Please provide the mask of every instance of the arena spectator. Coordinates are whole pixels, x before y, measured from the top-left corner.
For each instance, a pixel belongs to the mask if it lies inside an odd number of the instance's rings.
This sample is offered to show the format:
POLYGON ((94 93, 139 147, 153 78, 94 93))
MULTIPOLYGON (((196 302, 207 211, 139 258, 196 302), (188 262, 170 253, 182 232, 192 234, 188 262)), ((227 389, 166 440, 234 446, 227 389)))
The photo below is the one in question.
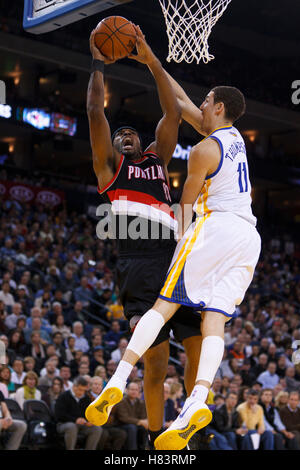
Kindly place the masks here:
POLYGON ((279 392, 276 395, 274 391, 275 399, 275 406, 278 411, 279 411, 283 408, 288 404, 289 397, 289 393, 287 391, 283 391, 283 390, 279 392))
POLYGON ((139 387, 136 383, 130 382, 126 389, 126 394, 121 402, 116 405, 113 410, 113 414, 116 424, 127 432, 127 438, 125 446, 126 450, 132 450, 145 449, 147 434, 148 422, 146 418, 146 410, 144 401, 138 398, 140 392, 139 387))
POLYGON ((209 391, 208 398, 207 400, 208 404, 213 404, 214 402, 214 397, 215 395, 220 393, 222 385, 222 381, 219 377, 215 377, 215 378, 209 391))
POLYGON ((24 371, 24 365, 23 360, 21 357, 17 357, 14 361, 12 365, 12 369, 11 380, 14 384, 17 389, 18 387, 18 386, 23 384, 23 381, 26 374, 24 371))
POLYGON ((27 372, 23 380, 23 386, 21 387, 15 392, 14 397, 21 409, 23 409, 25 400, 41 400, 41 392, 37 389, 38 381, 38 377, 35 372, 31 371, 32 372, 27 372))
POLYGON ((276 374, 281 378, 285 377, 286 373, 287 364, 287 360, 285 355, 281 354, 278 358, 277 363, 276 374))
POLYGON ((59 371, 56 366, 56 361, 50 358, 46 361, 45 365, 45 369, 43 370, 43 374, 41 374, 39 379, 38 382, 39 387, 42 387, 47 388, 51 387, 54 377, 58 376, 59 375, 59 371))
POLYGON ((24 332, 25 336, 25 340, 27 344, 30 344, 30 341, 32 333, 40 333, 41 343, 44 345, 51 343, 51 338, 48 332, 44 329, 42 329, 42 321, 40 317, 37 316, 32 318, 32 322, 31 324, 32 326, 27 328, 24 332))
POLYGON ((97 448, 103 432, 102 427, 91 425, 85 418, 85 410, 91 401, 87 394, 86 395, 88 385, 87 381, 82 377, 78 377, 74 382, 71 389, 60 394, 57 399, 55 405, 55 416, 57 423, 57 429, 59 433, 64 435, 65 446, 67 450, 73 450, 75 449, 79 433, 83 435, 85 439, 85 450, 94 450, 97 448))
POLYGON ((54 413, 55 409, 55 404, 58 397, 65 391, 64 388, 64 384, 63 379, 59 376, 57 376, 53 378, 52 385, 43 393, 42 394, 42 400, 46 402, 48 406, 52 413, 54 413))
MULTIPOLYGON (((117 364, 111 359, 107 362, 106 366, 106 370, 108 379, 110 379, 115 372, 116 368, 117 368, 117 364)), ((136 365, 135 367, 130 375, 129 379, 133 379, 134 371, 134 370, 138 370, 137 369, 136 365)))
POLYGON ((71 371, 69 366, 65 365, 60 368, 60 377, 62 378, 63 382, 63 387, 64 391, 70 390, 71 386, 72 388, 73 383, 70 379, 71 377, 71 371))
POLYGON ((185 397, 184 395, 184 391, 182 383, 178 382, 173 382, 170 386, 170 399, 173 401, 176 413, 176 417, 179 414, 183 406, 185 397))
POLYGON ((266 353, 262 353, 258 355, 258 360, 257 364, 252 367, 251 367, 250 371, 256 376, 254 377, 258 377, 259 375, 267 370, 268 361, 268 357, 266 353))
POLYGON ((123 333, 120 329, 120 324, 118 320, 113 320, 111 324, 111 329, 103 336, 103 340, 104 344, 110 348, 112 350, 116 348, 118 344, 121 337, 124 336, 124 331, 123 333))
POLYGON ((23 356, 30 356, 34 358, 36 362, 36 369, 38 373, 40 373, 39 372, 43 366, 46 359, 46 351, 44 346, 42 343, 40 332, 32 332, 30 336, 30 343, 25 345, 23 351, 23 356))
POLYGON ((65 339, 69 337, 71 333, 71 329, 65 323, 64 315, 60 314, 56 317, 54 324, 52 326, 52 334, 56 333, 58 332, 62 334, 63 339, 65 339))
POLYGON ((75 360, 76 351, 75 348, 75 338, 74 336, 70 336, 65 339, 65 346, 66 358, 66 362, 69 364, 73 361, 75 360))
POLYGON ((9 332, 9 337, 8 350, 14 353, 16 356, 22 354, 23 347, 25 342, 23 332, 17 328, 14 329, 9 332))
MULTIPOLYGON (((126 349, 128 344, 128 340, 126 338, 122 338, 119 340, 118 347, 118 348, 111 353, 111 358, 114 362, 119 363, 126 349)), ((177 371, 175 370, 176 375, 177 375, 177 371)))
POLYGON ((22 306, 21 304, 16 302, 16 303, 13 304, 12 309, 12 313, 6 317, 5 322, 6 327, 10 330, 15 329, 17 326, 17 321, 22 315, 24 319, 26 316, 22 314, 22 306))
POLYGON ((287 431, 291 432, 294 434, 298 444, 300 447, 300 421, 299 392, 295 391, 294 392, 290 392, 289 397, 288 404, 280 409, 279 413, 282 421, 285 426, 287 431))
MULTIPOLYGON (((12 381, 11 377, 12 375, 10 367, 9 367, 6 365, 2 365, 0 368, 0 383, 4 385, 5 386, 4 389, 5 390, 7 389, 8 394, 15 391, 16 388, 14 383, 12 381)), ((5 396, 5 398, 8 398, 8 396, 5 396)))
POLYGON ((259 394, 256 390, 250 389, 247 394, 247 400, 239 405, 238 404, 237 410, 239 414, 245 433, 242 438, 240 446, 242 450, 253 450, 253 445, 251 435, 252 434, 258 433, 260 437, 260 443, 261 447, 265 450, 274 450, 274 440, 272 432, 265 430, 264 419, 264 413, 262 407, 258 404, 259 394))
POLYGON ((49 350, 49 346, 52 346, 54 352, 58 357, 60 366, 61 366, 67 362, 66 356, 66 352, 65 348, 63 344, 64 340, 63 334, 59 331, 56 332, 52 334, 52 342, 53 344, 48 346, 47 354, 49 350))
POLYGON ((221 378, 225 376, 229 378, 230 379, 232 379, 234 375, 238 370, 238 361, 235 357, 229 358, 228 357, 225 359, 223 359, 216 376, 221 378))
POLYGON ((167 429, 173 422, 177 417, 178 415, 175 405, 174 401, 170 398, 171 392, 171 386, 167 383, 165 381, 164 386, 164 412, 163 425, 164 429, 167 429))
POLYGON ((26 356, 25 358, 24 356, 24 372, 26 372, 26 373, 31 371, 35 371, 36 362, 34 358, 30 356, 26 356))
MULTIPOLYGON (((82 305, 84 308, 88 308, 90 305, 91 290, 88 287, 88 278, 84 275, 80 280, 80 286, 75 289, 74 294, 75 301, 81 301, 82 305)), ((81 253, 80 256, 82 256, 81 253)))
POLYGON ((300 381, 295 379, 295 367, 293 366, 286 368, 285 376, 286 390, 289 392, 296 391, 300 392, 300 381))
POLYGON ((240 365, 242 364, 244 359, 245 359, 244 347, 244 343, 238 340, 236 340, 233 344, 228 350, 228 359, 235 358, 237 359, 237 364, 240 365))
POLYGON ((276 374, 276 370, 277 366, 276 362, 269 362, 268 366, 266 371, 261 373, 257 378, 257 382, 261 384, 263 389, 266 388, 273 388, 278 384, 279 380, 280 380, 278 375, 276 374))
POLYGON ((103 366, 97 366, 94 372, 94 375, 97 376, 101 377, 103 381, 103 386, 107 386, 106 385, 108 381, 107 372, 105 367, 103 366))
POLYGON ((97 346, 93 348, 93 353, 90 364, 90 368, 91 374, 94 374, 95 369, 100 365, 101 365, 105 366, 106 362, 104 358, 104 348, 101 346, 97 346))
POLYGON ((254 373, 250 371, 251 367, 251 363, 249 358, 245 358, 243 362, 243 363, 239 369, 239 373, 242 381, 242 384, 251 388, 251 387, 254 383, 256 381, 256 377, 254 373))
POLYGON ((214 438, 210 443, 210 448, 213 450, 237 450, 237 435, 241 435, 244 431, 241 427, 240 416, 236 409, 238 398, 237 393, 229 392, 225 399, 225 403, 214 410, 213 416, 213 420, 207 428, 206 433, 214 433, 214 438))
POLYGON ((5 401, 5 399, 1 391, 0 392, 0 434, 8 430, 9 436, 5 443, 5 450, 18 450, 21 444, 23 437, 25 434, 27 429, 27 425, 25 421, 18 420, 16 419, 12 419, 10 412, 5 401))
POLYGON ((73 323, 72 327, 72 331, 73 331, 72 335, 75 339, 75 343, 74 348, 75 350, 79 350, 85 352, 89 351, 89 346, 88 342, 83 333, 83 326, 81 322, 77 321, 73 323))
POLYGON ((6 307, 12 308, 15 302, 15 300, 13 296, 10 292, 11 292, 11 288, 10 287, 9 282, 3 282, 1 287, 0 294, 0 299, 4 304, 6 307))
POLYGON ((2 366, 0 366, 0 392, 3 394, 4 398, 8 398, 9 397, 9 393, 7 385, 6 380, 2 378, 1 374, 2 366))
POLYGON ((270 388, 266 388, 262 390, 260 398, 260 404, 264 411, 264 417, 265 429, 273 433, 274 441, 274 450, 285 450, 286 448, 290 450, 300 450, 300 448, 297 443, 295 436, 292 432, 287 431, 284 425, 281 420, 279 413, 275 407, 273 403, 273 390, 270 388))

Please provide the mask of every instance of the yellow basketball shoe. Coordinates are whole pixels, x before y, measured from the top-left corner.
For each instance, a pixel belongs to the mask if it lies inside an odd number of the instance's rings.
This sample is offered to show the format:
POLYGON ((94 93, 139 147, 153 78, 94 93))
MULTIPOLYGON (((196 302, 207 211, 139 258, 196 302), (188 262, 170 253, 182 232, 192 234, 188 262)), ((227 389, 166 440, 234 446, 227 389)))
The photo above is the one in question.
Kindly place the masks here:
POLYGON ((113 406, 122 400, 124 391, 126 384, 124 381, 117 377, 112 377, 109 381, 106 386, 98 397, 86 408, 85 415, 87 420, 91 423, 97 426, 101 426, 107 422, 109 415, 113 406))
POLYGON ((189 440, 197 431, 206 426, 207 426, 212 419, 212 414, 211 412, 205 403, 188 398, 185 403, 183 408, 180 414, 167 430, 158 436, 155 441, 154 444, 156 450, 181 450, 187 446, 189 440))

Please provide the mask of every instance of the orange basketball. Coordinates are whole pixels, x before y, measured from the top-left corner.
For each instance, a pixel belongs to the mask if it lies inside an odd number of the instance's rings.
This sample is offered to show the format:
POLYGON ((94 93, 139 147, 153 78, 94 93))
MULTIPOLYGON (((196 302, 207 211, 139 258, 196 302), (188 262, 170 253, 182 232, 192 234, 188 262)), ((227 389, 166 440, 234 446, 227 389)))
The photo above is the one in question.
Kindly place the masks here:
POLYGON ((95 39, 95 43, 97 47, 103 55, 112 60, 117 60, 128 56, 133 50, 136 44, 136 32, 133 24, 125 18, 118 16, 111 16, 106 18, 105 18, 100 22, 96 28, 95 39))

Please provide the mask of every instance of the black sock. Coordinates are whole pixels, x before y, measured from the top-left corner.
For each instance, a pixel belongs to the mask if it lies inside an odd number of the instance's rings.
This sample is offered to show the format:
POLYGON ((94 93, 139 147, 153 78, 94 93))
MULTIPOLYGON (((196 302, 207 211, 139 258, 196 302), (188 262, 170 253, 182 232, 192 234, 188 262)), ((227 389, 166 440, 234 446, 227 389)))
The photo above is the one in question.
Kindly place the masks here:
POLYGON ((154 442, 157 437, 163 432, 163 428, 159 429, 161 430, 155 431, 148 430, 148 434, 149 440, 151 445, 154 446, 154 442))

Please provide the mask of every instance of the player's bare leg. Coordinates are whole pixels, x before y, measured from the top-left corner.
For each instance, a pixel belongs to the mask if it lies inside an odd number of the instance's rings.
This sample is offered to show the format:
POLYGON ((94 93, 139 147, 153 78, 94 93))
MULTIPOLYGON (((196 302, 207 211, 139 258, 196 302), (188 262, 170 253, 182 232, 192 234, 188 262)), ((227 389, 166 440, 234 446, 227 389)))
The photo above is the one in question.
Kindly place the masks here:
POLYGON ((194 336, 185 339, 182 343, 184 347, 187 358, 184 371, 184 383, 187 396, 190 396, 194 387, 196 381, 197 371, 199 363, 201 350, 202 338, 201 336, 194 336))
POLYGON ((164 409, 164 383, 167 371, 169 355, 169 341, 167 340, 151 348, 143 355, 144 363, 144 394, 148 420, 149 428, 149 434, 151 438, 152 444, 157 436, 162 432, 164 409))
POLYGON ((159 332, 166 322, 173 316, 180 306, 179 304, 171 303, 161 299, 157 299, 152 309, 142 316, 137 325, 123 357, 118 366, 114 374, 102 392, 87 408, 85 414, 88 421, 95 425, 102 425, 106 423, 110 412, 113 406, 122 400, 123 394, 126 384, 127 379, 130 374, 133 367, 139 359, 151 346, 155 340, 159 332))

